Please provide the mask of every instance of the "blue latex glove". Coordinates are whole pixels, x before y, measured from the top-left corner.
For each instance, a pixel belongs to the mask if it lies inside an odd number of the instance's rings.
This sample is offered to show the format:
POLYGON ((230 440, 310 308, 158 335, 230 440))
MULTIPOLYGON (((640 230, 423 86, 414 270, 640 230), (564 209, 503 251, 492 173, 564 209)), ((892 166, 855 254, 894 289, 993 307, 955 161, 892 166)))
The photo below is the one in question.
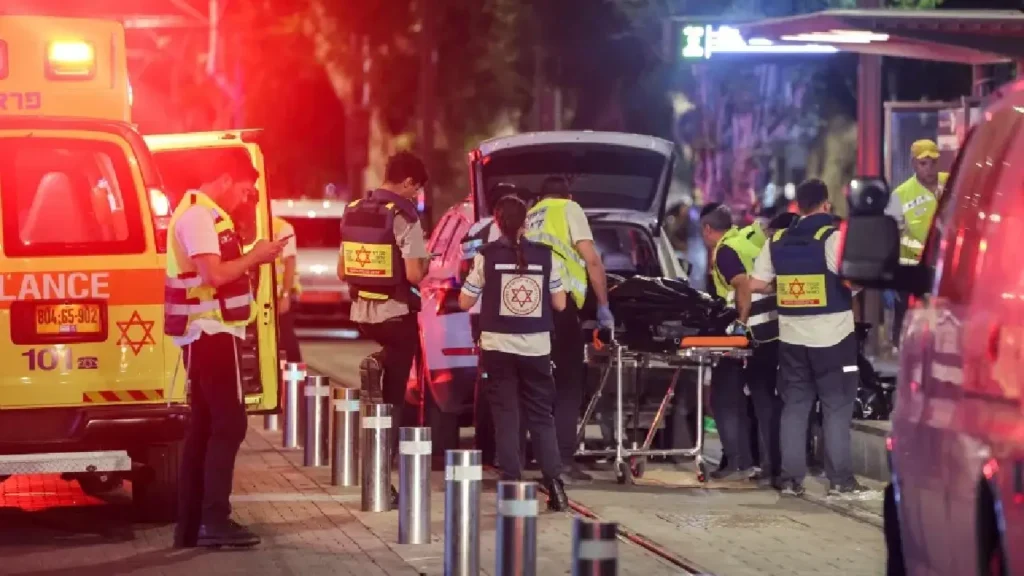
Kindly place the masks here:
POLYGON ((608 305, 604 305, 602 306, 598 306, 597 313, 597 320, 600 327, 609 329, 613 329, 615 324, 614 318, 608 305))
POLYGON ((736 320, 730 327, 727 332, 729 335, 740 336, 748 336, 748 330, 747 326, 736 320))
POLYGON ((895 309, 897 298, 895 291, 891 290, 886 290, 883 292, 884 306, 887 309, 895 309))

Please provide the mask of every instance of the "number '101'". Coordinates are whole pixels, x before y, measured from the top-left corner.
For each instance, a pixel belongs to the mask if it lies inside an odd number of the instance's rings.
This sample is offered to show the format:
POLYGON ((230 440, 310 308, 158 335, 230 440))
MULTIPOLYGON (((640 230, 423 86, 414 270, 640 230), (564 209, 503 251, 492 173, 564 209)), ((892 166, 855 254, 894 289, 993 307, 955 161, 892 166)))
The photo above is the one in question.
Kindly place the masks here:
POLYGON ((73 359, 71 351, 69 348, 62 350, 55 348, 50 348, 36 349, 32 348, 21 354, 28 359, 28 369, 31 371, 39 370, 46 371, 51 371, 57 368, 62 360, 64 369, 69 371, 73 369, 73 359))

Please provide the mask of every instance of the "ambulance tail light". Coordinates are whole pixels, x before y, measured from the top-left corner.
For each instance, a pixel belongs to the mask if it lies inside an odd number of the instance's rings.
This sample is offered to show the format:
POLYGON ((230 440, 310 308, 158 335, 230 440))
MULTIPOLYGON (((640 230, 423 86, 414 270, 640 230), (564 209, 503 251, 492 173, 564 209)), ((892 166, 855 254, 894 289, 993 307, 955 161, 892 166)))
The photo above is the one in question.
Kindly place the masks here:
POLYGON ((94 47, 91 43, 80 41, 60 41, 50 43, 47 50, 46 73, 48 78, 52 80, 88 80, 94 77, 96 70, 96 60, 94 47))

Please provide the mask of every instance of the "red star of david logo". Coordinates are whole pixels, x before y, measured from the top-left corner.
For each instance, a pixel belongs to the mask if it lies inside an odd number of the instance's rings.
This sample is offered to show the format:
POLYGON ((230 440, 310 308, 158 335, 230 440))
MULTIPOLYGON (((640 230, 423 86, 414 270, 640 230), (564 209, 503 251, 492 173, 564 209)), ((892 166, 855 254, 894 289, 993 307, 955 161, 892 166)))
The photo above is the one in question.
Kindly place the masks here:
POLYGON ((790 295, 795 297, 799 297, 805 294, 804 284, 801 280, 793 279, 788 285, 788 291, 790 295))
POLYGON ((371 255, 370 251, 365 248, 365 246, 361 246, 355 253, 355 259, 357 263, 364 266, 369 264, 371 255))
POLYGON ((521 285, 511 290, 512 294, 512 301, 520 305, 524 305, 532 302, 532 297, 530 289, 521 284, 521 285))
POLYGON ((144 321, 137 310, 135 310, 128 321, 118 321, 116 324, 120 332, 120 337, 116 344, 119 345, 127 345, 132 351, 135 356, 138 356, 144 345, 156 345, 152 332, 154 321, 144 321), (138 334, 141 330, 141 337, 134 339, 129 333, 134 326, 140 328, 133 333, 138 334))

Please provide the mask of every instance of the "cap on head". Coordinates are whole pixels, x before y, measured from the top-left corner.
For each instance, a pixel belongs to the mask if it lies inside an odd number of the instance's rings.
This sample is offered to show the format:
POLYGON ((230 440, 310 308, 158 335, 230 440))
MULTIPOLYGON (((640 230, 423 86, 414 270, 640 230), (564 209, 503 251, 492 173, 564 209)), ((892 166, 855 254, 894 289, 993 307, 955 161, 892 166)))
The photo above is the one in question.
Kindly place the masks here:
POLYGON ((913 159, 917 160, 929 158, 931 159, 935 159, 939 158, 940 154, 939 148, 934 141, 927 139, 922 139, 914 142, 911 146, 911 155, 913 159))
POLYGON ((501 182, 492 187, 490 193, 490 197, 496 200, 506 196, 513 196, 526 203, 532 201, 532 193, 527 188, 510 183, 501 182))

